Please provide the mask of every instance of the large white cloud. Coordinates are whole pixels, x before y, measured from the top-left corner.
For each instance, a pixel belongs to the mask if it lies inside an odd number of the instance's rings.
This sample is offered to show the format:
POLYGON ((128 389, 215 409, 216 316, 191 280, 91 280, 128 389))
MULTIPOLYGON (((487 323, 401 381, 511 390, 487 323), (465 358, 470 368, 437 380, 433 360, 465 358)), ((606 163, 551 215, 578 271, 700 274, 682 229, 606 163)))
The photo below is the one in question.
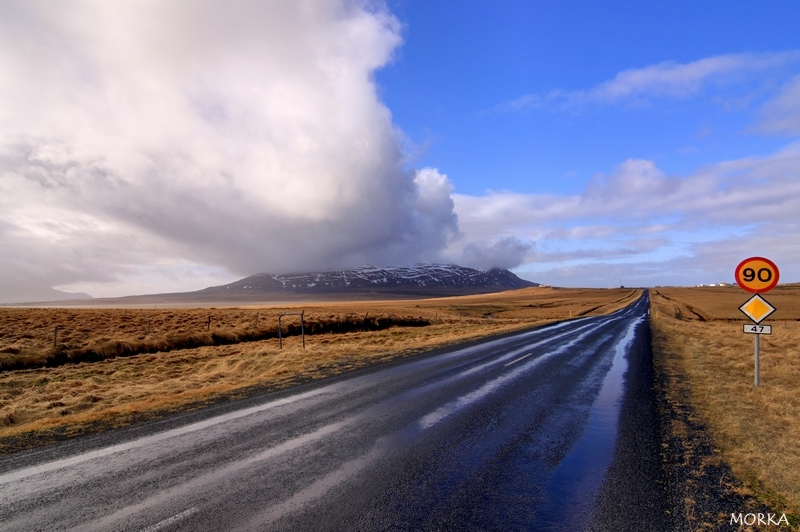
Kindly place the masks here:
POLYGON ((158 1, 2 2, 0 9, 0 245, 5 249, 0 263, 6 288, 26 286, 96 287, 149 272, 167 279, 177 271, 216 271, 215 275, 246 274, 351 265, 366 262, 393 264, 435 259, 459 230, 445 177, 405 171, 401 139, 389 111, 377 97, 373 73, 388 62, 401 42, 400 25, 381 3, 358 0, 245 0, 223 3, 210 0, 158 1))

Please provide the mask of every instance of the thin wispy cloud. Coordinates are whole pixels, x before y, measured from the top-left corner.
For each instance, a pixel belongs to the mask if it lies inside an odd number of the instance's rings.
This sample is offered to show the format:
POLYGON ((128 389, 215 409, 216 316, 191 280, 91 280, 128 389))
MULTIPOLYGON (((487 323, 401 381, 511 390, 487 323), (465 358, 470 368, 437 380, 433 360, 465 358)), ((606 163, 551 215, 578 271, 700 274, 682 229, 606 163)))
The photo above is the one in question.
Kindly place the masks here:
POLYGON ((498 106, 499 111, 512 112, 540 108, 568 110, 590 105, 609 105, 654 98, 686 98, 697 94, 707 87, 715 85, 722 85, 749 80, 761 73, 800 62, 800 50, 772 53, 750 54, 729 54, 705 58, 687 63, 668 61, 645 67, 621 71, 614 78, 588 89, 571 91, 562 89, 557 89, 545 94, 527 94, 498 106))
POLYGON ((771 101, 766 104, 761 110, 760 120, 755 129, 768 134, 800 135, 800 77, 799 75, 783 86, 781 92, 771 101))

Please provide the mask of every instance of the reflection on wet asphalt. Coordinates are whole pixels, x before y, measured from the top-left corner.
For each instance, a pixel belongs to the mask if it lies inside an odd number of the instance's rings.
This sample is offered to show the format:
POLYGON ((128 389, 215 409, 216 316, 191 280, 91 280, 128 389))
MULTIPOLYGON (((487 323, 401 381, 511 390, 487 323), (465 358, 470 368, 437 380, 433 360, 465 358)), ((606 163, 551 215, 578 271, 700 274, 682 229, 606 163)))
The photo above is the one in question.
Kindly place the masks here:
POLYGON ((576 530, 589 526, 596 497, 613 456, 628 351, 647 315, 647 296, 629 307, 608 316, 573 320, 380 369, 248 403, 247 407, 187 422, 178 417, 165 429, 130 439, 125 432, 105 446, 87 441, 0 461, 0 530, 427 530, 450 529, 576 530))

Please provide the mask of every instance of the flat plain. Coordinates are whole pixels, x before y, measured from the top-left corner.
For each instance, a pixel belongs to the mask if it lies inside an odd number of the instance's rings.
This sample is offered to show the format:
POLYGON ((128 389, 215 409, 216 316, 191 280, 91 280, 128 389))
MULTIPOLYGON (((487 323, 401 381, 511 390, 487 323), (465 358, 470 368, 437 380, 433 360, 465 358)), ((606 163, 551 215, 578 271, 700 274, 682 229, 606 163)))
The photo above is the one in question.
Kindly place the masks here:
POLYGON ((453 344, 571 318, 609 313, 630 304, 642 294, 640 289, 563 289, 538 287, 493 294, 421 300, 297 304, 290 306, 251 305, 247 307, 147 309, 115 308, 0 308, 0 389, 0 454, 36 446, 90 431, 120 426, 221 400, 281 388, 453 344), (281 350, 277 336, 278 314, 303 312, 307 332, 305 349, 301 342, 298 316, 283 317, 284 346, 281 350))
MULTIPOLYGON (((743 333, 743 325, 752 322, 737 309, 752 295, 737 287, 660 288, 651 289, 651 322, 657 370, 667 375, 670 385, 665 392, 673 404, 688 402, 712 435, 717 454, 707 460, 710 467, 721 459, 729 464, 736 477, 743 481, 747 489, 773 508, 800 517, 800 418, 800 285, 783 285, 762 296, 778 310, 762 323, 772 325, 773 334, 760 336, 760 387, 754 387, 754 335, 743 333)), ((672 429, 679 434, 687 427, 676 426, 672 429)))

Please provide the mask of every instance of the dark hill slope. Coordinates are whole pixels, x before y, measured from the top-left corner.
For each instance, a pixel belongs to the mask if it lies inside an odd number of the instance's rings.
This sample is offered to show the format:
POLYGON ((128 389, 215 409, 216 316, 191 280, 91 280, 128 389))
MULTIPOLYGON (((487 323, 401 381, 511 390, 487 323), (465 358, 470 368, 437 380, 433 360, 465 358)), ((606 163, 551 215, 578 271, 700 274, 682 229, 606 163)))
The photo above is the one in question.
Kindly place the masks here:
POLYGON ((226 285, 208 288, 195 293, 199 295, 231 297, 244 296, 248 298, 258 294, 329 295, 383 294, 390 295, 430 296, 459 295, 502 291, 539 285, 522 279, 506 269, 494 269, 483 271, 447 264, 421 264, 408 267, 388 267, 384 268, 365 266, 347 270, 335 270, 311 273, 275 275, 265 274, 254 275, 226 285))

